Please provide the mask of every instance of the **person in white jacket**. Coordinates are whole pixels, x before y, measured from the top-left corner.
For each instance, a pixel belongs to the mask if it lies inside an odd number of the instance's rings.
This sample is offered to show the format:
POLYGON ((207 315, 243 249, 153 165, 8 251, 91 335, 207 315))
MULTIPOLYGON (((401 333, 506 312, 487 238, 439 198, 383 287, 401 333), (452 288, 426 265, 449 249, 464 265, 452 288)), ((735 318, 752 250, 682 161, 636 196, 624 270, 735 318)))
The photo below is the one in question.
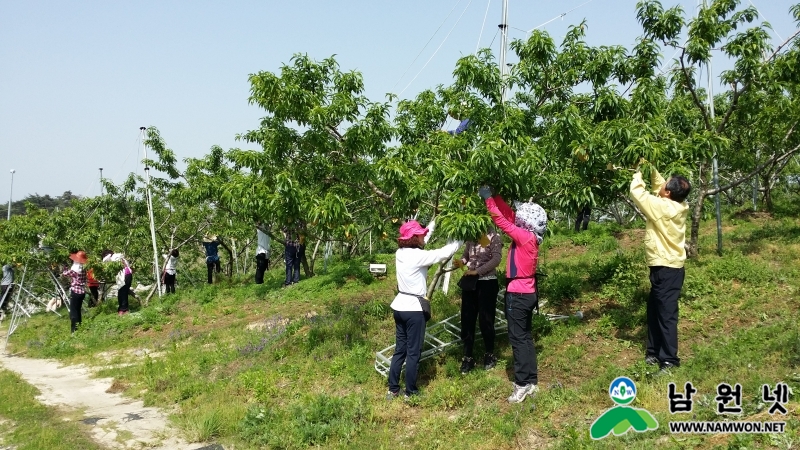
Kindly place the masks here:
POLYGON ((389 372, 387 400, 391 400, 400 394, 399 378, 403 364, 406 363, 405 390, 405 397, 418 394, 417 381, 417 372, 423 344, 426 325, 426 319, 421 305, 427 294, 427 273, 430 266, 437 263, 443 263, 452 257, 460 246, 461 242, 451 242, 437 250, 424 250, 434 227, 433 221, 424 229, 417 221, 411 220, 401 225, 398 241, 398 249, 396 253, 396 273, 399 292, 391 304, 396 328, 396 345, 389 372))

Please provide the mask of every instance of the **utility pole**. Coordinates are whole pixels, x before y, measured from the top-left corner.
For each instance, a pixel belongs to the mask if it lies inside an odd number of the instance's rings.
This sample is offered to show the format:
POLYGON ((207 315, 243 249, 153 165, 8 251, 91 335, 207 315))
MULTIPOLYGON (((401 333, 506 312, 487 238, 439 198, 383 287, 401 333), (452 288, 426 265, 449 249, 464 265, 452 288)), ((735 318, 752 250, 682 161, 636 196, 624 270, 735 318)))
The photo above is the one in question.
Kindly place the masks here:
POLYGON ((12 199, 13 191, 13 180, 15 171, 16 170, 12 169, 10 170, 11 176, 11 184, 9 198, 7 216, 7 220, 9 220, 10 222, 11 212, 12 199))
MULTIPOLYGON (((101 197, 103 196, 104 195, 103 188, 103 176, 102 171, 103 173, 103 167, 99 168, 100 174, 100 185, 101 197)), ((104 224, 104 217, 102 213, 101 214, 101 226, 105 225, 104 224)), ((102 198, 101 198, 101 202, 102 202, 102 198)))
MULTIPOLYGON (((162 296, 160 278, 160 270, 155 232, 152 202, 152 196, 150 188, 150 184, 149 167, 145 165, 146 191, 147 201, 150 225, 151 236, 154 255, 154 265, 153 267, 159 298, 162 296)), ((144 159, 147 160, 146 146, 144 143, 146 127, 140 127, 141 139, 142 148, 143 148, 144 159)))

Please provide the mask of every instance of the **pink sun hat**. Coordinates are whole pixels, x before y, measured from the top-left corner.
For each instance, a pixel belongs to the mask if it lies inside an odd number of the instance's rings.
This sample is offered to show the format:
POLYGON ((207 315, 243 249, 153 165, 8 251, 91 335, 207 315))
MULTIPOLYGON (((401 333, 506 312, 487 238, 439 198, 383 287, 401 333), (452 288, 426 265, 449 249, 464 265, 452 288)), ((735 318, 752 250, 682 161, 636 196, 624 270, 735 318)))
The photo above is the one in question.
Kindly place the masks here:
POLYGON ((399 232, 399 239, 404 240, 410 239, 415 236, 420 235, 425 235, 429 232, 428 228, 423 228, 418 222, 414 220, 410 220, 405 223, 400 227, 399 232))

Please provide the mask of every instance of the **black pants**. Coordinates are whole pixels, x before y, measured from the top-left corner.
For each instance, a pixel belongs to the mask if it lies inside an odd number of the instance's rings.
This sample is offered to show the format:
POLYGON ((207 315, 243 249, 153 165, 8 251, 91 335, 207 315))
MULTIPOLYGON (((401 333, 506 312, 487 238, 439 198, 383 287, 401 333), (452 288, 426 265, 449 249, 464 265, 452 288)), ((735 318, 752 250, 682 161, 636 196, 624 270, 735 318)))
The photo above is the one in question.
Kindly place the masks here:
POLYGON ((531 332, 531 327, 533 311, 538 307, 538 298, 536 293, 525 294, 507 292, 505 298, 505 309, 508 328, 509 341, 512 347, 514 362, 515 383, 519 386, 531 384, 538 384, 538 378, 537 355, 531 332))
POLYGON ((494 353, 495 330, 494 325, 496 311, 495 306, 499 287, 497 279, 478 280, 476 290, 468 291, 462 291, 461 316, 461 337, 464 344, 466 357, 473 358, 473 352, 476 320, 478 320, 485 347, 486 353, 494 353))
POLYGON ((256 263, 255 284, 263 284, 265 271, 269 269, 269 259, 267 259, 267 255, 265 253, 261 253, 256 255, 256 263))
POLYGON ((83 301, 85 297, 85 293, 81 294, 77 294, 70 290, 69 314, 71 322, 71 332, 74 333, 82 321, 81 312, 83 301))
POLYGON ((212 284, 213 282, 213 277, 212 275, 215 269, 218 275, 221 271, 221 264, 219 260, 215 260, 217 261, 209 262, 207 260, 207 280, 208 284, 212 284))
POLYGON ((581 223, 583 231, 587 230, 590 219, 591 213, 591 208, 587 206, 582 209, 578 214, 575 223, 575 232, 580 232, 581 223))
POLYGON ((299 282, 300 276, 300 272, 301 258, 306 248, 302 245, 296 246, 288 245, 285 246, 284 259, 285 257, 286 275, 284 285, 288 285, 299 282))
POLYGON ((393 315, 396 326, 396 346, 391 362, 388 380, 388 389, 392 392, 400 392, 399 380, 401 371, 404 361, 406 365, 406 395, 413 395, 418 393, 417 382, 418 365, 421 355, 426 325, 425 319, 422 311, 394 311, 393 315))
POLYGON ((0 300, 2 300, 2 309, 5 313, 9 311, 9 305, 11 304, 14 288, 14 284, 4 285, 0 286, 0 300), (5 296, 5 298, 2 297, 5 296))
POLYGON ((132 279, 132 274, 126 274, 124 277, 124 284, 118 291, 118 312, 126 312, 129 310, 129 306, 128 299, 131 291, 132 279))
POLYGON ((90 307, 96 307, 99 302, 99 290, 98 286, 89 286, 90 294, 89 308, 90 307))
POLYGON ((661 363, 669 363, 679 367, 680 361, 678 354, 678 319, 679 315, 678 300, 685 277, 685 268, 674 268, 659 266, 650 266, 650 273, 651 289, 647 305, 647 322, 648 334, 646 356, 656 356, 661 363))
POLYGON ((170 274, 166 272, 165 272, 164 276, 164 280, 165 288, 166 293, 175 293, 176 274, 170 274))

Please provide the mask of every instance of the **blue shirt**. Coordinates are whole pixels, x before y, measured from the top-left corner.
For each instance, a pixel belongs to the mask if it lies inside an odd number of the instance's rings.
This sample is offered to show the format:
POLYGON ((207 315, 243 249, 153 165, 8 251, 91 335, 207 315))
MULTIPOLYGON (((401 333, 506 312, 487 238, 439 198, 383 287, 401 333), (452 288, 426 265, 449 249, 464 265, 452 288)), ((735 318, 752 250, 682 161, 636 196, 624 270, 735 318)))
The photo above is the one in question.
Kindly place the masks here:
POLYGON ((468 126, 470 122, 470 119, 466 119, 462 121, 461 121, 456 130, 454 130, 448 131, 448 133, 455 136, 460 134, 465 131, 468 126))
POLYGON ((219 241, 213 241, 211 242, 203 242, 203 246, 205 247, 206 257, 207 255, 206 262, 214 262, 219 261, 218 250, 219 241))

